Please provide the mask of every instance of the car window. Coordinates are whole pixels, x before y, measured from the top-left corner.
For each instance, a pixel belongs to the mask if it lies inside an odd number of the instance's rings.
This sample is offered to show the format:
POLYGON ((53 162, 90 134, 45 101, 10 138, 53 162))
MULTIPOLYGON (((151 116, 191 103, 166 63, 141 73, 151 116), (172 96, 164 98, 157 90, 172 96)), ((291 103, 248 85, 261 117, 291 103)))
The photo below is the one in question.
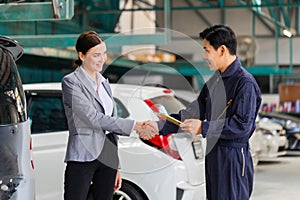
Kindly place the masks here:
MULTIPOLYGON (((67 119, 66 119, 61 98, 60 96, 47 96, 43 95, 41 96, 30 96, 30 99, 28 99, 29 104, 28 109, 28 115, 31 120, 31 130, 32 134, 36 134, 40 133, 49 132, 64 131, 68 130, 67 123, 67 119)), ((129 116, 129 112, 124 105, 118 98, 114 98, 116 104, 118 116, 122 118, 125 118, 129 116)))
POLYGON ((116 104, 118 117, 125 118, 129 116, 129 112, 128 111, 124 105, 119 99, 115 98, 114 99, 114 100, 116 104))
POLYGON ((173 113, 177 113, 180 110, 185 108, 185 107, 179 100, 172 96, 160 96, 150 99, 150 100, 157 105, 162 105, 167 112, 169 114, 173 113))
POLYGON ((191 102, 188 101, 180 97, 176 96, 176 97, 186 108, 191 102))
POLYGON ((68 130, 67 123, 67 122, 64 111, 62 102, 61 97, 38 97, 32 96, 30 100, 30 104, 28 110, 28 114, 31 120, 31 131, 33 134, 47 132, 65 131, 68 130))

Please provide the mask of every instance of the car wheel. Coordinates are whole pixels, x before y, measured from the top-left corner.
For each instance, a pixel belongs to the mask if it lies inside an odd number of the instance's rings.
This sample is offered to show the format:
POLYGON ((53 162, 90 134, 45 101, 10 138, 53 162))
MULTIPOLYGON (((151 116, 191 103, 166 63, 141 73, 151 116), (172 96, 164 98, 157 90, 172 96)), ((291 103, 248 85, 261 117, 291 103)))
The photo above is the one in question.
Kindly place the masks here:
POLYGON ((147 198, 145 198, 143 192, 138 190, 137 188, 133 186, 126 182, 124 182, 123 181, 121 189, 119 190, 114 193, 113 200, 147 200, 147 198))
POLYGON ((293 136, 289 136, 288 139, 288 148, 292 150, 293 150, 297 149, 298 143, 298 139, 297 138, 293 136))

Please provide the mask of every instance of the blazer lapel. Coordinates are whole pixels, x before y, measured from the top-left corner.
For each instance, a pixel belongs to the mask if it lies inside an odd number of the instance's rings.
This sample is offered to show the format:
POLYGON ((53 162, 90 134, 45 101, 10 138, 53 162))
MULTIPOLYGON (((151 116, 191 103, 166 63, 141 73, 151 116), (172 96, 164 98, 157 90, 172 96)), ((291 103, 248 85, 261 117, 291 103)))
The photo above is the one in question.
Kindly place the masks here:
POLYGON ((102 82, 102 84, 104 88, 111 98, 113 103, 113 111, 112 115, 115 116, 117 116, 117 110, 115 102, 112 95, 111 86, 110 88, 108 80, 106 80, 102 82))
POLYGON ((101 105, 103 108, 103 103, 99 97, 98 93, 97 95, 96 93, 97 92, 92 89, 95 88, 91 85, 87 79, 86 75, 82 73, 85 73, 81 70, 83 70, 82 68, 80 71, 79 66, 74 73, 75 73, 76 77, 77 76, 79 81, 81 81, 84 86, 86 90, 88 90, 101 105))
POLYGON ((112 93, 111 89, 107 80, 106 80, 102 82, 102 84, 106 91, 112 99, 112 93))

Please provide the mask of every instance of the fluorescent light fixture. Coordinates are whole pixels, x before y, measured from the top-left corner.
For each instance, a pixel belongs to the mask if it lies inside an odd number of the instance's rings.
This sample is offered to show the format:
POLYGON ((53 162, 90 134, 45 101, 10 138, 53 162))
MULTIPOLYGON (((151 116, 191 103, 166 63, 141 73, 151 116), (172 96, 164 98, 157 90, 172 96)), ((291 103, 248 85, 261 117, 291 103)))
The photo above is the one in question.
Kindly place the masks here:
POLYGON ((261 0, 252 0, 252 3, 255 5, 257 5, 256 8, 259 13, 261 13, 261 0))
POLYGON ((290 38, 292 35, 291 31, 287 30, 289 29, 284 29, 283 31, 283 35, 285 35, 285 36, 290 38))
POLYGON ((284 29, 283 31, 283 35, 285 35, 285 36, 290 38, 291 37, 295 35, 296 35, 296 31, 292 28, 288 29, 284 29))

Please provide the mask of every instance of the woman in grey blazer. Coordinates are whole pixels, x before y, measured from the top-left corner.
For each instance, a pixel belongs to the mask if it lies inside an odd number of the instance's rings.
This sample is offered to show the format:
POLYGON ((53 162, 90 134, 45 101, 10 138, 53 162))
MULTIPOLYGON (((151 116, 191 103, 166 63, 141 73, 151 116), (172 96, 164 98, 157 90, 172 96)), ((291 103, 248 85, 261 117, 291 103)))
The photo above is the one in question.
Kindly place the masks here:
POLYGON ((96 32, 92 31, 88 31, 81 34, 78 38, 76 44, 76 50, 78 54, 78 58, 74 63, 76 70, 63 78, 62 83, 63 102, 68 123, 69 131, 69 135, 65 161, 67 164, 65 172, 64 197, 67 200, 83 200, 87 199, 88 194, 92 194, 93 199, 106 200, 112 199, 113 191, 121 187, 121 180, 118 167, 117 135, 124 135, 129 136, 132 130, 137 130, 145 140, 151 138, 154 134, 143 135, 142 123, 127 119, 118 118, 116 107, 108 81, 100 73, 107 58, 106 51, 106 46, 104 42, 96 32))

